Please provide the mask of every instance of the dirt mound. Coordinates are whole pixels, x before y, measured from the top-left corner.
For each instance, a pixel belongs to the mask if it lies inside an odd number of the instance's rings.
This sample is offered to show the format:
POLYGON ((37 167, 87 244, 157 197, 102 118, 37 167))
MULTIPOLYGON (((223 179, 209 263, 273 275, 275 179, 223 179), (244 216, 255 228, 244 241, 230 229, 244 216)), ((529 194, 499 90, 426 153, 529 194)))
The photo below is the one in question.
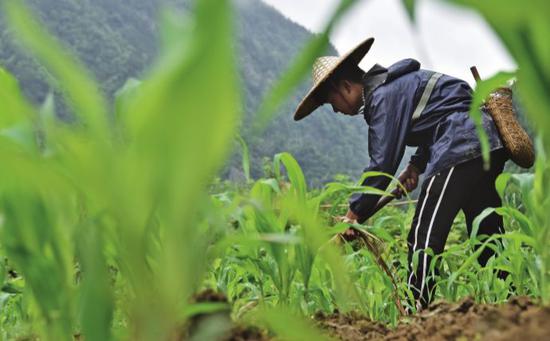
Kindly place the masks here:
POLYGON ((267 335, 267 333, 259 328, 251 326, 235 326, 225 338, 223 338, 223 341, 268 341, 271 339, 267 335))
POLYGON ((363 340, 450 340, 465 339, 498 340, 540 340, 545 339, 550 340, 550 325, 546 322, 550 320, 550 308, 543 308, 535 304, 529 298, 519 297, 511 299, 508 303, 501 305, 476 304, 472 299, 466 299, 458 303, 452 304, 441 302, 434 303, 426 310, 414 316, 404 318, 395 329, 391 329, 379 323, 371 321, 356 314, 334 314, 326 316, 318 314, 315 318, 319 326, 324 329, 331 335, 342 340, 350 341, 363 340))
POLYGON ((355 313, 343 314, 336 313, 329 315, 325 315, 321 313, 317 313, 314 318, 319 326, 333 336, 345 340, 374 340, 382 338, 385 335, 391 330, 381 323, 372 321, 365 317, 355 313))
POLYGON ((215 302, 228 303, 227 297, 222 293, 215 291, 211 289, 207 289, 197 293, 192 297, 192 301, 197 303, 202 302, 215 302))
MULTIPOLYGON (((472 339, 479 340, 550 340, 550 307, 542 307, 527 297, 514 297, 505 304, 499 305, 477 304, 471 299, 465 299, 458 303, 436 302, 427 309, 418 314, 402 319, 396 328, 391 328, 381 323, 372 321, 356 313, 343 314, 337 313, 328 315, 317 313, 314 318, 318 326, 337 339, 348 341, 375 340, 468 340, 472 339)), ((216 339, 236 341, 253 340, 271 340, 267 332, 255 327, 232 324, 228 308, 213 313, 194 315, 185 331, 189 332, 183 339, 192 338, 197 330, 214 330, 216 326, 225 326, 223 330, 219 330, 216 339)), ((224 295, 208 290, 194 296, 194 302, 207 302, 228 303, 224 295)))
POLYGON ((266 332, 261 329, 254 326, 246 326, 238 324, 234 324, 230 317, 230 306, 226 296, 222 293, 207 289, 197 293, 193 296, 191 301, 197 303, 214 303, 227 304, 227 307, 212 312, 193 315, 185 326, 182 327, 178 334, 174 339, 179 340, 210 340, 233 341, 266 341, 270 340, 266 332))

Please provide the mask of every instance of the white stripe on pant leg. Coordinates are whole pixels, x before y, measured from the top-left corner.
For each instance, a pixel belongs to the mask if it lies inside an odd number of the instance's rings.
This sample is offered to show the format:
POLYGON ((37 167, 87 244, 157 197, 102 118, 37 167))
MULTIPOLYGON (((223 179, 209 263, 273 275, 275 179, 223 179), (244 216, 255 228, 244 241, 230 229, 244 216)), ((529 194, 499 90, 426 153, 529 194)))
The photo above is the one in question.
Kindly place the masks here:
MULTIPOLYGON (((415 229, 414 236, 414 242, 412 251, 412 255, 413 255, 416 250, 417 242, 418 238, 417 238, 419 226, 421 221, 425 205, 430 192, 431 187, 435 178, 435 176, 434 175, 431 179, 427 188, 426 195, 424 198, 419 214, 419 215, 415 229)), ((413 268, 412 256, 411 255, 411 261, 410 265, 411 269, 411 273, 409 277, 408 283, 408 287, 410 288, 413 274, 414 272, 412 268, 413 268)))
POLYGON ((427 260, 427 255, 425 249, 427 249, 429 244, 430 236, 434 221, 439 207, 445 192, 447 185, 452 174, 454 170, 454 166, 450 170, 445 182, 441 193, 437 203, 429 226, 424 249, 423 268, 422 280, 421 281, 420 295, 422 294, 425 283, 427 260))

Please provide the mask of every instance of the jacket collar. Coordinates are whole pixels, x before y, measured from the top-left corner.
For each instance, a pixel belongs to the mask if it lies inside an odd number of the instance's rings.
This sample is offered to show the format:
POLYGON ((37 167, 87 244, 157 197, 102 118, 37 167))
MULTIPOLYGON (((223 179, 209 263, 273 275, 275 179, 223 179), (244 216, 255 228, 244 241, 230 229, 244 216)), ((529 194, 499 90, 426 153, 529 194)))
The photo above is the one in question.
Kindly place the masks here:
POLYGON ((367 71, 363 77, 363 104, 359 110, 358 114, 367 115, 369 112, 364 110, 373 92, 380 86, 386 83, 388 83, 408 73, 416 71, 420 69, 420 62, 410 58, 401 60, 387 68, 377 64, 367 71))
POLYGON ((379 86, 383 84, 386 80, 388 75, 388 70, 380 65, 376 64, 365 73, 362 80, 363 86, 363 104, 360 108, 358 114, 365 115, 365 107, 369 98, 374 90, 379 86))

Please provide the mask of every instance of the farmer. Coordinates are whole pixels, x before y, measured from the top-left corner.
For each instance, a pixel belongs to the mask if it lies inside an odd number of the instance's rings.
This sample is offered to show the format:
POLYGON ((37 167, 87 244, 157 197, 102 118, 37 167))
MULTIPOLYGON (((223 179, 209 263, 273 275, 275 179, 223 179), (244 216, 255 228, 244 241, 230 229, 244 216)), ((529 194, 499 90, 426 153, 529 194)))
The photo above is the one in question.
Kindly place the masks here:
MULTIPOLYGON (((398 178, 409 193, 417 187, 420 174, 424 174, 424 180, 408 238, 409 277, 407 283, 414 295, 417 308, 426 308, 433 294, 434 282, 428 274, 432 256, 422 251, 430 247, 436 255, 443 252, 446 240, 455 217, 461 209, 465 214, 468 232, 472 232, 473 221, 485 208, 502 206, 495 187, 495 179, 502 172, 507 155, 491 117, 487 113, 482 113, 483 125, 488 137, 491 159, 489 169, 484 170, 479 138, 473 122, 468 113, 472 98, 472 89, 465 81, 446 75, 422 69, 418 61, 411 59, 402 60, 387 68, 377 64, 365 73, 358 65, 369 50, 374 40, 369 38, 342 57, 320 57, 313 66, 314 86, 299 105, 294 115, 294 120, 301 120, 325 103, 330 104, 334 112, 351 116, 362 115, 368 125, 368 151, 371 162, 364 172, 375 171, 395 175, 404 154, 406 145, 418 148, 398 178), (418 253, 417 267, 413 267, 413 256, 418 253)), ((372 215, 380 196, 358 192, 352 196, 349 202, 349 209, 343 220, 350 222, 363 222, 372 215)), ((503 232, 503 219, 493 212, 485 217, 479 226, 478 235, 490 235, 503 232)), ((362 185, 386 190, 391 181, 387 176, 366 177, 362 185)), ((478 260, 483 267, 494 253, 490 248, 485 248, 478 260)), ((398 188, 397 196, 404 194, 398 188)))

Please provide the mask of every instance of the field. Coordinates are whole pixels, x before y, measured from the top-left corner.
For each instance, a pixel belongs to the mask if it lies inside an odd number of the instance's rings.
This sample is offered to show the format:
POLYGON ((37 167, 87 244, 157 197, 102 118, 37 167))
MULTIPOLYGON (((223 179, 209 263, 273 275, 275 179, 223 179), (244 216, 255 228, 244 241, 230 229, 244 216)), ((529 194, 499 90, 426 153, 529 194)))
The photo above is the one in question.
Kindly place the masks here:
MULTIPOLYGON (((415 204, 389 206, 357 228, 366 238, 344 241, 334 236, 350 227, 333 219, 345 213, 348 195, 359 190, 381 193, 344 179, 311 190, 296 159, 287 153, 276 154, 262 178, 251 179, 248 146, 237 134, 242 112, 229 1, 197 0, 194 17, 183 23, 167 13, 163 19, 164 46, 156 65, 143 82, 129 81, 109 106, 85 68, 35 22, 18 0, 0 1, 12 27, 50 73, 76 115, 72 123, 56 120, 53 96, 37 109, 25 100, 14 77, 0 68, 0 156, 4 162, 0 172, 1 255, 0 334, 2 339, 39 340, 153 340, 272 339, 305 340, 338 338, 346 340, 379 339, 494 339, 541 338, 549 336, 548 321, 550 297, 550 219, 550 162, 544 153, 550 149, 550 58, 548 6, 543 0, 527 6, 517 1, 459 1, 482 12, 520 66, 515 74, 501 73, 477 85, 471 115, 479 120, 479 105, 490 92, 513 77, 517 78, 517 93, 537 134, 537 163, 532 171, 521 174, 503 173, 495 183, 504 205, 493 209, 505 219, 506 234, 490 237, 467 235, 463 216, 456 219, 444 253, 436 257, 442 272, 428 271, 438 282, 433 306, 417 314, 406 284, 408 267, 406 239, 415 204), (216 177, 233 149, 240 150, 245 181, 233 184, 216 177), (483 247, 493 247, 497 254, 484 268, 475 261, 483 247), (512 274, 504 281, 495 276, 500 269, 512 274), (414 313, 403 317, 402 308, 414 313), (206 101, 214 91, 217 100, 206 101)), ((269 95, 257 115, 257 129, 262 129, 282 102, 307 73, 312 62, 327 45, 329 31, 354 1, 343 1, 325 31, 314 38, 269 95)))

